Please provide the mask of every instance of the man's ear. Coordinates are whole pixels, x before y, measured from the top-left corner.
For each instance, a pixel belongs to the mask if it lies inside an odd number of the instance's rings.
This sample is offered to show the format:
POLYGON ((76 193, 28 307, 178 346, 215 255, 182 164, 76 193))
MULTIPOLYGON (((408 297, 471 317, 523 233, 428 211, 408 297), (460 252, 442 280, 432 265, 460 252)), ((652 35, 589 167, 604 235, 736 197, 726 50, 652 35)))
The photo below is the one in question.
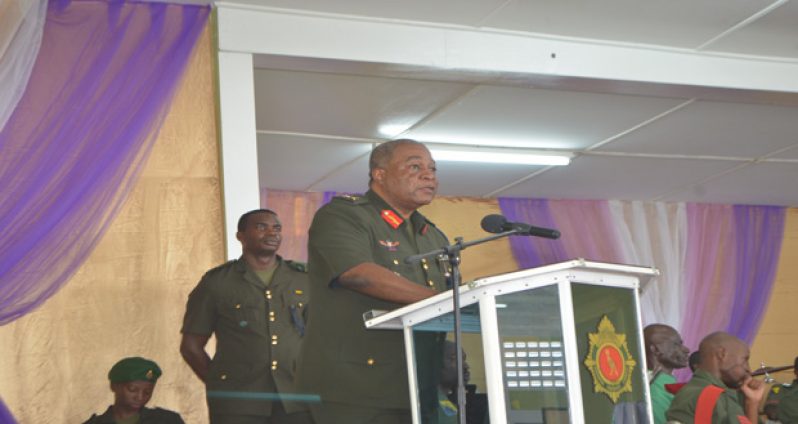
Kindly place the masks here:
POLYGON ((376 168, 371 171, 371 175, 372 179, 376 182, 382 183, 384 178, 385 172, 385 170, 380 168, 376 168))
POLYGON ((657 358, 659 357, 660 351, 656 343, 650 343, 648 346, 648 350, 651 354, 652 357, 657 358))

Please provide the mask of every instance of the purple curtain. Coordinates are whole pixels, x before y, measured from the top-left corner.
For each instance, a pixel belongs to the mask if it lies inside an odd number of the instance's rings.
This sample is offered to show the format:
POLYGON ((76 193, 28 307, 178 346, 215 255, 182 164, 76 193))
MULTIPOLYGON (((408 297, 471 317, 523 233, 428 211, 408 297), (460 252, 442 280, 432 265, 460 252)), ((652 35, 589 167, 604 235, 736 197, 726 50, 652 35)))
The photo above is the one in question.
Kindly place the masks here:
MULTIPOLYGON (((750 344, 755 337, 772 290, 781 249, 786 209, 782 207, 699 204, 686 204, 686 220, 680 224, 662 223, 661 231, 667 231, 677 234, 686 227, 687 241, 682 251, 672 251, 669 256, 685 258, 684 269, 666 270, 683 276, 672 293, 680 293, 681 314, 675 310, 669 313, 682 315, 669 320, 682 323, 679 330, 688 346, 695 348, 703 337, 714 331, 723 330, 735 335, 750 344)), ((562 239, 553 241, 524 237, 511 237, 511 249, 521 269, 579 257, 609 262, 623 262, 626 257, 634 257, 632 250, 623 256, 621 242, 617 235, 634 228, 632 224, 609 214, 608 201, 586 201, 519 199, 499 198, 500 208, 510 221, 519 221, 562 230, 562 239)), ((662 249, 661 245, 651 246, 637 245, 632 248, 641 251, 662 249)), ((641 240, 657 238, 642 236, 641 240)))
POLYGON ((17 422, 13 416, 4 404, 1 398, 0 401, 0 424, 16 424, 17 422))
POLYGON ((210 7, 146 2, 50 0, 41 48, 25 93, 0 135, 0 307, 0 326, 31 311, 51 296, 73 275, 95 246, 127 196, 150 150, 194 46, 207 21, 210 7))
MULTIPOLYGON (((511 250, 517 263, 521 269, 531 268, 570 259, 561 241, 543 240, 526 237, 510 237, 511 250)), ((548 200, 540 199, 498 198, 500 209, 507 219, 512 222, 526 222, 536 226, 548 228, 556 228, 556 223, 549 208, 548 200)))
POLYGON ((735 255, 736 271, 734 277, 734 297, 727 331, 736 335, 750 345, 753 341, 761 323, 761 318, 767 305, 775 278, 783 236, 786 209, 782 207, 744 206, 735 205, 733 210, 735 225, 738 234, 736 238, 735 255))

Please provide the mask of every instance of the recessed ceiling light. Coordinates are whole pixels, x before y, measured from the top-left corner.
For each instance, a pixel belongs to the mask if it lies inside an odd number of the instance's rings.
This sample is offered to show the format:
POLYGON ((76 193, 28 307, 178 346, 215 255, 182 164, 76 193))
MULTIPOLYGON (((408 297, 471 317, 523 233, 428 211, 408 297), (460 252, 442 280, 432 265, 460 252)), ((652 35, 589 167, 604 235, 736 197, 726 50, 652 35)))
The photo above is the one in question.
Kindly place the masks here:
POLYGON ((433 146, 427 145, 433 157, 437 161, 449 161, 462 162, 485 163, 517 164, 528 165, 558 166, 569 165, 572 154, 565 152, 555 152, 521 149, 487 148, 476 146, 459 146, 455 147, 445 146, 433 146))

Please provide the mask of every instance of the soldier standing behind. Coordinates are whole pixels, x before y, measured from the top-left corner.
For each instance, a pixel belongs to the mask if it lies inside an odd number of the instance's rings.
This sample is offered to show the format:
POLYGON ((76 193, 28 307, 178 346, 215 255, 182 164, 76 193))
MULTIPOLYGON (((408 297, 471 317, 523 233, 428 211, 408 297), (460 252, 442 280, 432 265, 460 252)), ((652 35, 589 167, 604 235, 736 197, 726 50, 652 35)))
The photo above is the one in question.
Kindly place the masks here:
POLYGON ((207 272, 189 296, 182 330, 181 355, 205 384, 211 423, 246 423, 295 424, 312 423, 306 404, 297 401, 294 380, 297 357, 304 332, 308 304, 307 275, 303 265, 282 259, 277 253, 281 242, 281 224, 276 214, 271 210, 259 209, 245 213, 239 220, 237 238, 242 244, 243 256, 207 272), (214 332, 217 340, 215 357, 211 359, 204 348, 214 332))

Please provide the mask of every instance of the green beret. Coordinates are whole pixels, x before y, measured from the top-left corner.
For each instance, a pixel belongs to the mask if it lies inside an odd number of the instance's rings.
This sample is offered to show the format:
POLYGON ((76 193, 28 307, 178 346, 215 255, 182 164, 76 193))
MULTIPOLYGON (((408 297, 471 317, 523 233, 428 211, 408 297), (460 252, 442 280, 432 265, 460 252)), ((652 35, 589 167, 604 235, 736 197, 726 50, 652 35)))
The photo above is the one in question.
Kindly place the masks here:
POLYGON ((109 380, 113 383, 118 383, 134 381, 146 381, 155 383, 162 373, 158 365, 153 361, 139 357, 130 357, 121 360, 112 367, 108 374, 109 380))

